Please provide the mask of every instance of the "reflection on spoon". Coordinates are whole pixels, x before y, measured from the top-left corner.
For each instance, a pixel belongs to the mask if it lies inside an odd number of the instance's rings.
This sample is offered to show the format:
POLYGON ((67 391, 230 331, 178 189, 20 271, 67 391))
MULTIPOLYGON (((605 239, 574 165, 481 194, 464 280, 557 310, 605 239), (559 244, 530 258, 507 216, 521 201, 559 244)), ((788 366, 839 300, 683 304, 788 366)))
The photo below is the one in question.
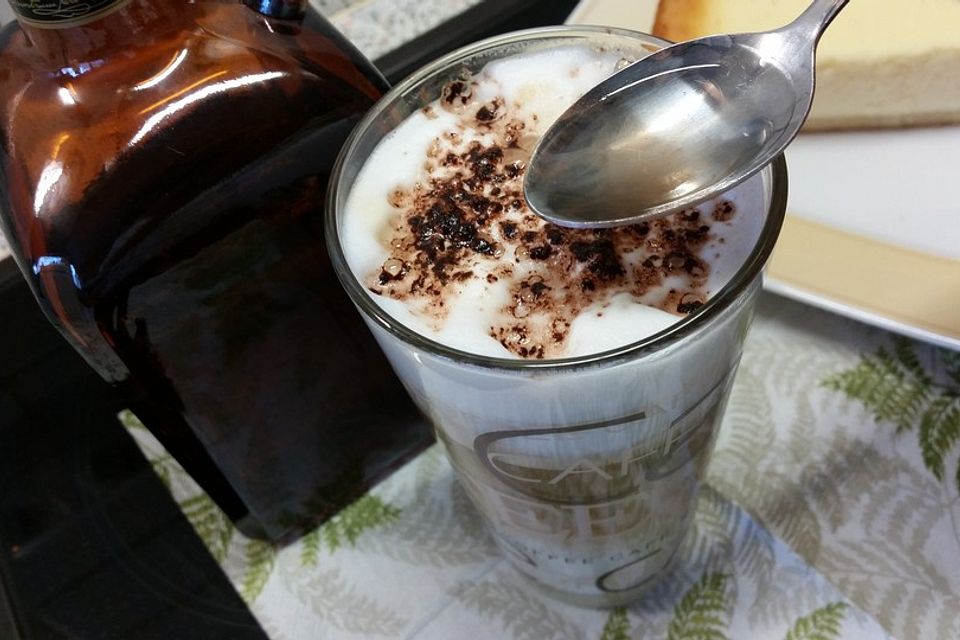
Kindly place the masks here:
POLYGON ((814 86, 814 52, 821 33, 849 0, 815 0, 799 18, 781 29, 764 33, 712 36, 667 47, 623 69, 587 93, 560 117, 535 148, 524 178, 524 192, 531 209, 550 222, 573 227, 605 227, 636 223, 698 204, 738 185, 769 163, 796 136, 810 109, 814 86))

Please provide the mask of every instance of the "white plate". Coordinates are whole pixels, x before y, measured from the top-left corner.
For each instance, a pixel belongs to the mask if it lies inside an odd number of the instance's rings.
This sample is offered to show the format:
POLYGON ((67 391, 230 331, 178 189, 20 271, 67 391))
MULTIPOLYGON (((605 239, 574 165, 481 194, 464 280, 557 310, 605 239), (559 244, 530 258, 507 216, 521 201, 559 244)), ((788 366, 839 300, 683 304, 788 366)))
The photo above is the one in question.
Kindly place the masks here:
MULTIPOLYGON (((960 349, 960 203, 952 193, 960 168, 960 126, 895 130, 801 134, 787 152, 790 187, 787 219, 767 272, 766 287, 771 291, 893 331, 955 349, 960 349)), ((658 0, 583 0, 570 17, 568 23, 612 25, 650 32, 658 0)))

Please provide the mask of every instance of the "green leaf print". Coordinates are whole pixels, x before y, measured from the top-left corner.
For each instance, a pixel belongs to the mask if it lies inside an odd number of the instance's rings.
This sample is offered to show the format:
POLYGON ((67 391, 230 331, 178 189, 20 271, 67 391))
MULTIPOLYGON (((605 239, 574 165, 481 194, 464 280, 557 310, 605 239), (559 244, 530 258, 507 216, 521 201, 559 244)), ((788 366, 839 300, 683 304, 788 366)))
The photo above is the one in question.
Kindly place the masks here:
POLYGON ((560 609, 552 602, 548 605, 534 595, 528 585, 517 586, 498 580, 485 580, 478 582, 461 584, 457 591, 457 598, 465 606, 478 612, 489 621, 498 620, 504 632, 502 637, 517 640, 581 640, 586 636, 573 622, 560 613, 560 609))
POLYGON ((368 494, 352 504, 322 525, 303 537, 302 542, 301 562, 305 566, 315 566, 320 550, 325 546, 332 552, 345 544, 354 545, 361 534, 366 530, 393 522, 400 516, 402 510, 387 503, 377 496, 368 494))
POLYGON ((819 609, 807 616, 799 618, 785 637, 785 640, 835 640, 839 638, 841 625, 846 613, 847 605, 840 602, 835 602, 819 609))
POLYGON ((955 385, 960 386, 960 351, 941 351, 941 358, 947 375, 955 385))
MULTIPOLYGON (((376 597, 365 592, 365 588, 373 587, 361 576, 349 576, 353 581, 343 576, 341 569, 334 567, 329 569, 321 569, 306 571, 293 571, 286 569, 278 571, 278 579, 286 598, 295 598, 314 618, 315 628, 330 627, 345 631, 360 638, 386 637, 397 638, 409 623, 409 619, 386 604, 379 602, 376 597)), ((311 636, 319 638, 342 637, 329 631, 311 636)))
POLYGON ((218 562, 222 562, 226 557, 234 531, 234 527, 228 518, 206 494, 199 494, 178 503, 181 509, 210 552, 218 562))
POLYGON ((629 624, 628 615, 626 609, 622 607, 618 607, 611 611, 603 629, 600 640, 629 640, 629 624))
POLYGON ((892 354, 882 347, 872 356, 864 356, 855 368, 829 377, 824 381, 825 386, 861 401, 877 420, 894 423, 898 430, 909 430, 914 426, 929 398, 931 382, 919 363, 909 341, 898 337, 892 354))
POLYGON ((729 607, 726 591, 728 576, 718 573, 707 573, 686 593, 674 610, 673 618, 669 627, 667 640, 725 640, 727 636, 725 632, 728 623, 729 607))
POLYGON ((120 421, 123 427, 129 430, 145 430, 146 428, 135 415, 129 409, 125 409, 116 415, 119 421, 120 421))
POLYGON ((241 594, 248 605, 253 603, 262 591, 268 580, 275 564, 277 553, 277 548, 268 542, 257 540, 251 540, 247 542, 245 550, 246 566, 241 584, 241 594))
MULTIPOLYGON (((824 385, 862 403, 878 421, 892 422, 899 431, 911 430, 918 426, 918 440, 925 466, 941 482, 947 473, 946 459, 960 440, 960 356, 944 350, 933 350, 935 366, 942 365, 948 384, 938 384, 926 370, 918 356, 915 344, 904 338, 895 338, 892 354, 882 347, 874 354, 863 356, 857 367, 830 376, 824 380, 824 385)), ((955 482, 960 490, 960 467, 955 482)))
POLYGON ((901 337, 894 337, 893 349, 897 361, 922 385, 928 387, 932 384, 932 380, 925 370, 915 350, 914 345, 909 339, 901 337))
POLYGON ((317 564, 319 553, 322 547, 321 527, 318 527, 313 530, 301 538, 301 564, 305 567, 311 567, 317 564))
POLYGON ((136 441, 157 475, 168 491, 173 492, 173 477, 185 473, 176 461, 157 443, 153 446, 145 445, 143 441, 145 436, 146 440, 155 441, 152 435, 132 411, 125 409, 117 413, 117 419, 136 441))
POLYGON ((415 499, 404 508, 402 516, 376 536, 365 537, 358 545, 365 551, 376 553, 413 566, 429 566, 439 568, 459 567, 487 562, 491 555, 496 553, 493 541, 460 482, 450 482, 450 469, 445 460, 441 459, 445 473, 432 473, 428 467, 433 467, 434 449, 423 456, 425 460, 417 462, 415 499))
POLYGON ((921 419, 919 434, 920 445, 925 465, 939 480, 943 480, 945 469, 944 458, 946 454, 960 438, 960 395, 952 397, 945 394, 934 399, 921 419))
POLYGON ((174 474, 180 470, 179 466, 170 455, 162 455, 154 458, 149 458, 149 462, 155 473, 168 491, 173 492, 172 479, 174 474))

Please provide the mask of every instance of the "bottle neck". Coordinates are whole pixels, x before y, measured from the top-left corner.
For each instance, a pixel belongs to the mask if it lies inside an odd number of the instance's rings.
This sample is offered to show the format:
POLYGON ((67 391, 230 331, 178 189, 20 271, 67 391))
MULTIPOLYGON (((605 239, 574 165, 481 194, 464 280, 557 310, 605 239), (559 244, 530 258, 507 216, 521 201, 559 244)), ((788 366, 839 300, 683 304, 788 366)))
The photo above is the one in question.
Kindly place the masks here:
POLYGON ((172 2, 168 0, 92 0, 82 3, 83 8, 39 15, 32 9, 35 3, 29 0, 9 0, 20 25, 30 44, 46 62, 55 67, 66 68, 106 58, 115 53, 163 36, 181 27, 189 18, 188 1, 172 2))

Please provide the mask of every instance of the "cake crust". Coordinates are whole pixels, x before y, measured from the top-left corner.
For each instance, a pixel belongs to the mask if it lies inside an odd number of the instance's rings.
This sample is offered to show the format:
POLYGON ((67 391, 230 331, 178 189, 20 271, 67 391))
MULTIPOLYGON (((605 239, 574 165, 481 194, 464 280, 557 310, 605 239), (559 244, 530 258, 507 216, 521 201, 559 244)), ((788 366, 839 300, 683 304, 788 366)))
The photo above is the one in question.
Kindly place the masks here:
POLYGON ((653 29, 653 35, 677 42, 691 39, 704 35, 702 26, 705 22, 707 5, 711 0, 661 0, 658 4, 653 29))
MULTIPOLYGON (((929 7, 901 15, 898 10, 903 4, 890 0, 870 7, 851 6, 825 35, 817 54, 817 83, 813 107, 804 127, 805 131, 960 124, 960 40, 944 39, 943 32, 960 32, 960 6, 929 7), (938 33, 939 40, 931 42, 927 34, 938 33)), ((785 24, 807 7, 807 0, 659 0, 652 34, 673 41, 684 41, 712 34, 768 30, 785 24)))

